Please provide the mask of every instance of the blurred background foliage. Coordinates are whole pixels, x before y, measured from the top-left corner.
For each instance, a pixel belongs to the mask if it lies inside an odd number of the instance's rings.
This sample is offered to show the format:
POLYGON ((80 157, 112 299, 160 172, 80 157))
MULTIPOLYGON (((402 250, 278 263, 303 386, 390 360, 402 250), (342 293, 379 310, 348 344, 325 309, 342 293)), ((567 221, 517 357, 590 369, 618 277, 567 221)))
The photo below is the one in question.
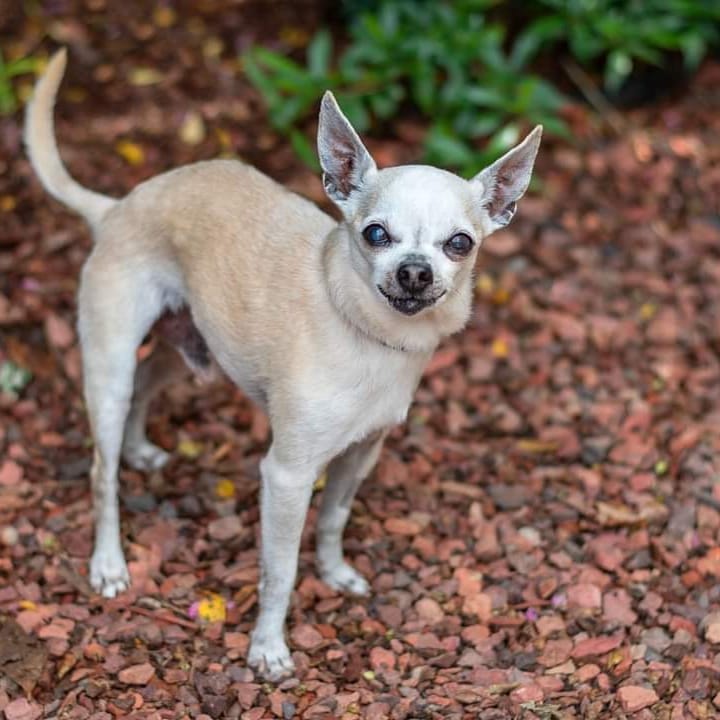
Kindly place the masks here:
POLYGON ((362 133, 381 128, 395 114, 419 115, 427 125, 423 160, 472 174, 511 147, 530 124, 542 123, 548 133, 561 137, 567 133, 561 110, 569 95, 578 93, 569 76, 587 93, 596 83, 615 104, 632 104, 651 98, 657 88, 667 89, 682 83, 707 54, 720 46, 720 2, 714 0, 439 0, 343 0, 342 26, 334 32, 321 28, 308 43, 304 57, 295 57, 256 46, 243 55, 245 73, 266 100, 270 122, 289 137, 296 151, 307 164, 316 166, 316 152, 304 128, 325 88, 332 89, 351 120, 362 133))
MULTIPOLYGON (((422 160, 471 175, 508 149, 534 124, 543 123, 547 135, 568 136, 569 103, 579 97, 622 107, 657 99, 657 94, 682 87, 706 55, 720 49, 720 0, 340 0, 297 0, 297 9, 308 22, 302 27, 283 29, 275 3, 245 3, 259 24, 279 28, 280 43, 256 39, 252 46, 235 47, 232 55, 264 100, 271 125, 290 140, 295 151, 309 167, 318 168, 313 136, 318 100, 329 87, 359 131, 380 137, 393 136, 399 119, 411 123, 422 146, 422 160)), ((27 93, 31 76, 43 67, 44 56, 19 56, 0 46, 0 115, 15 113, 27 93)), ((196 3, 174 0, 145 11, 158 28, 174 23, 175 11, 221 7, 219 0, 200 0, 196 3)), ((28 17, 40 18, 72 0, 22 0, 28 17)), ((161 76, 154 68, 137 70, 153 77, 130 79, 134 84, 155 84, 161 76)), ((222 13, 222 24, 232 26, 227 12, 222 13)), ((0 1, 0 18, 7 7, 0 1)))

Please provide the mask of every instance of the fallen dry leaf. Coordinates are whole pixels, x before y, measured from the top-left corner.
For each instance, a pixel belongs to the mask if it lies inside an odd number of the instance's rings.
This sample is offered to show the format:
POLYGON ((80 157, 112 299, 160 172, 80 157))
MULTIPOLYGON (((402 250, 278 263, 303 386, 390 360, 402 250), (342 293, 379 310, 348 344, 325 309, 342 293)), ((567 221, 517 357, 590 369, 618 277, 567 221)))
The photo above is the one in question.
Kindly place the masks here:
POLYGON ((0 618, 0 672, 21 686, 26 694, 31 694, 42 676, 47 660, 47 651, 44 643, 39 643, 23 630, 21 626, 11 618, 0 618))

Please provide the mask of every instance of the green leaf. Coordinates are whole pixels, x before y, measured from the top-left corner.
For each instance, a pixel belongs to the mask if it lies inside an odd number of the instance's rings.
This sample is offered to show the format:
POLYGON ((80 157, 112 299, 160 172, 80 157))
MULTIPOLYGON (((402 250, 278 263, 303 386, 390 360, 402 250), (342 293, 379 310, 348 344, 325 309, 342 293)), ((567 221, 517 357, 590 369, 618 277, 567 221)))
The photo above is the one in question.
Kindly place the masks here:
POLYGON ((0 390, 7 393, 17 394, 25 388, 32 378, 32 373, 27 369, 19 366, 10 361, 5 361, 0 366, 0 390))
POLYGON ((435 104, 445 108, 462 107, 465 103, 465 94, 470 84, 467 76, 467 72, 457 60, 453 58, 447 58, 444 67, 448 77, 443 85, 438 87, 439 91, 438 95, 439 101, 435 104))
POLYGON ((571 28, 568 40, 572 52, 575 57, 582 62, 586 62, 592 60, 603 52, 605 46, 593 28, 578 24, 571 28))
POLYGON ((281 89, 292 91, 305 87, 315 82, 307 70, 289 58, 261 47, 257 47, 254 51, 254 59, 272 74, 274 85, 281 89))
POLYGON ((464 94, 467 102, 480 107, 484 107, 502 109, 507 102, 507 98, 503 96, 499 89, 487 87, 474 86, 466 89, 464 94))
POLYGON ((379 26, 385 36, 391 37, 396 35, 398 30, 400 15, 400 6, 390 3, 386 3, 381 6, 380 11, 378 16, 379 26))
POLYGON ((426 113, 430 113, 437 100, 436 95, 436 86, 433 68, 421 67, 416 69, 412 79, 412 97, 422 111, 426 113))
POLYGON ((282 131, 289 129, 317 99, 316 97, 311 97, 307 99, 299 95, 281 100, 276 104, 270 113, 270 119, 274 127, 282 131))
POLYGON ((369 97, 369 103, 372 111, 378 118, 385 119, 390 117, 396 112, 400 97, 402 96, 402 89, 398 86, 394 87, 400 91, 399 95, 393 92, 391 87, 389 92, 377 94, 371 94, 369 97))
POLYGON ((425 155, 428 162, 444 166, 462 166, 472 158, 473 150, 467 143, 457 137, 447 128, 441 125, 433 125, 427 134, 425 140, 425 155))
POLYGON ((11 114, 17 109, 18 103, 17 97, 11 79, 14 77, 34 72, 37 66, 37 59, 32 57, 19 58, 8 63, 4 59, 2 52, 0 48, 0 114, 11 114))
POLYGON ((280 96, 269 76, 260 67, 256 61, 254 55, 254 51, 251 50, 243 55, 243 69, 245 74, 258 91, 261 93, 267 105, 272 107, 278 104, 280 100, 280 96))
POLYGON ((531 114, 529 118, 531 122, 543 125, 544 131, 545 134, 552 135, 563 138, 568 139, 570 138, 570 131, 566 123, 560 118, 556 116, 537 114, 531 114))
POLYGON ((17 104, 14 93, 14 90, 8 80, 0 76, 0 114, 11 114, 16 110, 17 104))
POLYGON ((495 159, 499 157, 507 151, 519 141, 519 128, 517 124, 513 123, 509 123, 495 133, 490 139, 485 148, 485 154, 495 159))
MULTIPOLYGON (((621 43, 627 29, 627 20, 618 15, 612 14, 607 14, 599 19, 594 28, 595 34, 601 36, 608 44, 613 45, 621 43)), ((589 25, 587 30, 590 30, 589 25)))
POLYGON ((308 68, 311 74, 317 78, 323 78, 327 75, 330 63, 332 48, 332 40, 328 29, 323 29, 316 33, 307 50, 307 56, 308 68))
POLYGON ((349 92, 338 92, 337 97, 338 103, 348 118, 351 123, 358 132, 365 132, 370 126, 370 118, 362 99, 359 95, 355 95, 349 92))
POLYGON ((663 57, 661 53, 656 49, 640 43, 632 43, 627 45, 626 50, 630 55, 639 58, 649 64, 658 66, 662 66, 663 57))
POLYGON ((17 59, 6 66, 6 71, 7 77, 12 77, 35 72, 37 65, 37 59, 29 57, 17 59))
POLYGON ((698 66, 707 52, 707 44, 703 38, 698 35, 692 35, 688 34, 681 38, 680 43, 686 68, 693 69, 698 66))
POLYGON ((633 69, 633 60, 624 50, 613 50, 608 56, 606 61, 604 82, 607 89, 611 91, 617 91, 633 69))
POLYGON ((315 171, 320 171, 320 166, 317 157, 316 149, 311 144, 303 133, 296 129, 292 129, 289 135, 291 144, 298 157, 310 168, 315 171))
POLYGON ((478 112, 473 109, 467 109, 459 113, 455 118, 453 122, 453 127, 458 135, 469 138, 476 138, 485 137, 496 131, 499 128, 503 121, 504 114, 499 112, 478 112))
POLYGON ((556 111, 565 104, 566 99, 557 89, 547 82, 539 78, 533 78, 533 82, 531 86, 531 106, 528 111, 541 109, 545 111, 556 111))
POLYGON ((493 26, 487 28, 483 35, 483 40, 477 49, 478 56, 485 67, 493 71, 502 73, 507 70, 508 62, 502 48, 504 32, 499 26, 493 26))
POLYGON ((566 21, 559 15, 551 15, 546 17, 542 17, 529 25, 525 30, 521 32, 514 44, 510 56, 511 66, 516 70, 520 70, 536 55, 539 50, 554 41, 561 39, 567 32, 566 21))

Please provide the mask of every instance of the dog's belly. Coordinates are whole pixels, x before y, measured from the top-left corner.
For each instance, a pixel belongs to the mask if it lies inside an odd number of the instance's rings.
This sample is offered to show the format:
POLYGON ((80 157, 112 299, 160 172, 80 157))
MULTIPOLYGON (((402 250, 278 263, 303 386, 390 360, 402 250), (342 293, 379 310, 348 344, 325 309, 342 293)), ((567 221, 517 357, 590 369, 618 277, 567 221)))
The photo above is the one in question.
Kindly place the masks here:
POLYGON ((212 356, 206 342, 194 322, 187 307, 183 307, 174 311, 167 310, 157 319, 152 331, 180 352, 191 370, 202 374, 210 372, 212 361, 212 356))
POLYGON ((227 367, 223 360, 224 358, 213 353, 207 341, 195 322, 187 304, 177 309, 166 309, 153 326, 152 333, 174 347, 182 356, 191 371, 204 380, 216 378, 218 368, 222 369, 239 388, 252 400, 265 409, 267 405, 266 389, 260 385, 253 373, 239 375, 232 367, 227 367))

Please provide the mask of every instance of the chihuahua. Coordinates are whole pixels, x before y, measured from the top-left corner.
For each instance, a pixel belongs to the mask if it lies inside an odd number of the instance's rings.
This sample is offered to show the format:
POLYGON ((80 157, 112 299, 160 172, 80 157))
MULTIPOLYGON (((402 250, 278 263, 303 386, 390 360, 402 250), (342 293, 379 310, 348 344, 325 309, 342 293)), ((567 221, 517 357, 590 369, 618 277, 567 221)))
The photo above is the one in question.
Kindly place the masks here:
POLYGON ((216 365, 268 414, 273 432, 272 444, 261 463, 261 554, 260 609, 246 661, 271 681, 293 673, 294 665, 284 637, 284 623, 296 575, 301 534, 316 478, 328 468, 317 528, 317 558, 320 575, 331 588, 366 595, 369 583, 343 558, 342 537, 357 488, 376 463, 387 428, 403 421, 426 364, 442 338, 463 328, 471 313, 474 262, 483 239, 508 223, 528 186, 542 131, 540 125, 520 144, 469 181, 431 166, 404 166, 380 170, 329 91, 322 98, 317 139, 324 189, 343 215, 340 223, 250 166, 234 160, 205 161, 176 169, 142 183, 123 199, 115 199, 87 190, 72 179, 61 161, 54 136, 53 108, 66 63, 64 48, 52 58, 27 110, 25 141, 33 167, 48 192, 87 220, 95 243, 81 273, 77 324, 82 351, 84 392, 95 449, 91 476, 95 521, 95 541, 89 576, 93 588, 109 598, 129 587, 129 576, 121 544, 118 501, 118 469, 121 458, 135 469, 160 469, 170 457, 146 438, 145 421, 151 397, 189 368, 205 375, 216 365), (161 337, 153 354, 136 365, 136 350, 153 329, 161 337))

